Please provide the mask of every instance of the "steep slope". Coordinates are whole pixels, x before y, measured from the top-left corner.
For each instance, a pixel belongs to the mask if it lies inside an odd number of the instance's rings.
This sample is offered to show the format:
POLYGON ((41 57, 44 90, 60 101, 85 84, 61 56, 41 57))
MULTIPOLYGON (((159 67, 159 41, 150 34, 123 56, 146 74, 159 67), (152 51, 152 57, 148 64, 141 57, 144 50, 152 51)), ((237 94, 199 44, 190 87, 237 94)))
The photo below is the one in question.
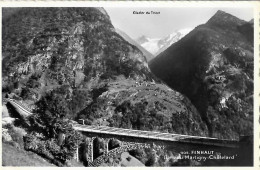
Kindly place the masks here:
POLYGON ((46 113, 61 114, 61 117, 76 119, 81 118, 85 119, 87 123, 95 125, 100 124, 111 126, 164 131, 168 129, 172 132, 207 136, 207 129, 198 112, 186 97, 176 100, 171 100, 180 93, 169 92, 172 95, 168 95, 168 89, 165 85, 155 83, 156 79, 150 71, 144 55, 137 47, 131 44, 117 34, 104 8, 22 8, 3 19, 3 43, 2 92, 10 94, 18 100, 22 100, 25 104, 40 108, 46 113), (151 126, 154 120, 157 126, 151 126), (161 98, 151 97, 157 95, 161 98), (152 89, 146 88, 153 85, 152 89), (158 90, 154 95, 153 90, 158 90))
POLYGON ((245 135, 252 134, 253 124, 253 35, 253 24, 239 19, 222 11, 218 11, 206 24, 197 27, 182 39, 163 52, 149 63, 149 67, 154 74, 163 80, 172 88, 188 96, 199 111, 203 119, 207 123, 211 136, 222 138, 237 138, 241 135, 245 135))
POLYGON ((71 75, 66 77, 61 76, 62 83, 73 83, 76 74, 84 74, 86 79, 90 79, 94 77, 100 78, 112 75, 118 75, 122 74, 127 77, 130 76, 139 76, 146 79, 149 72, 146 66, 145 58, 137 48, 127 42, 116 33, 111 23, 108 15, 103 14, 100 10, 91 8, 85 8, 82 10, 75 8, 57 8, 29 9, 25 8, 14 15, 12 20, 3 21, 3 60, 4 58, 3 73, 4 77, 11 73, 15 72, 28 75, 33 72, 42 71, 49 75, 52 70, 56 74, 62 74, 68 70, 74 71, 75 75, 71 75), (20 18, 25 15, 31 16, 27 18, 20 18), (17 27, 19 23, 22 27, 17 27), (19 66, 15 66, 17 63, 19 66))
POLYGON ((84 119, 86 124, 103 125, 133 129, 150 130, 164 132, 183 134, 191 134, 201 136, 208 136, 207 129, 195 107, 191 103, 189 99, 176 91, 170 89, 163 84, 159 84, 143 82, 135 82, 131 80, 118 80, 118 81, 110 83, 106 85, 107 90, 97 97, 98 98, 79 113, 79 118, 84 119))
POLYGON ((135 46, 140 50, 141 50, 144 55, 146 58, 148 62, 153 58, 154 58, 154 56, 140 45, 134 40, 130 37, 124 32, 121 30, 117 28, 116 27, 116 32, 121 36, 127 41, 131 44, 135 46))
POLYGON ((139 37, 136 41, 144 48, 155 56, 156 56, 162 52, 169 47, 169 46, 178 41, 191 31, 193 29, 187 28, 186 29, 182 29, 177 31, 175 31, 171 34, 166 36, 167 37, 159 38, 150 38, 143 36, 139 37))

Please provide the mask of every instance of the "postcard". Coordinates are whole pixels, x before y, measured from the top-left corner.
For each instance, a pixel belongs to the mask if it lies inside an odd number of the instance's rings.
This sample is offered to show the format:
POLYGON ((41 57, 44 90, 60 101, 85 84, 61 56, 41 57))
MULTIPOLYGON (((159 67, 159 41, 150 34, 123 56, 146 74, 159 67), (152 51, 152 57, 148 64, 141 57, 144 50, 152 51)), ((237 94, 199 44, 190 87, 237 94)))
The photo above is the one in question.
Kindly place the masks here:
POLYGON ((11 2, 1 2, 1 22, 2 92, 2 169, 29 167, 33 168, 42 167, 71 167, 75 168, 92 167, 129 167, 141 169, 146 167, 205 168, 243 168, 254 169, 259 168, 259 91, 259 18, 260 6, 259 2, 217 2, 189 1, 185 2, 143 1, 134 2, 96 1, 37 1, 15 1, 11 2))

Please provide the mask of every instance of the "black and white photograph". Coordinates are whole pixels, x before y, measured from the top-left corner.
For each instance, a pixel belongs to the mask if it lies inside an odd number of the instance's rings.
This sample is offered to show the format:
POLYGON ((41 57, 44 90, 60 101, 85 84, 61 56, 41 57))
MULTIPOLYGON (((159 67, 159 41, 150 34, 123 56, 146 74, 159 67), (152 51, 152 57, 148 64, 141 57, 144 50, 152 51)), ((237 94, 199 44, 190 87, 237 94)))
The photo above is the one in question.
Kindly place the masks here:
POLYGON ((254 120, 259 118, 254 109, 254 47, 260 48, 255 43, 254 33, 256 20, 253 6, 206 6, 190 7, 169 5, 168 7, 142 6, 115 7, 109 6, 89 7, 87 5, 80 7, 69 6, 63 7, 1 6, 2 16, 1 54, 2 60, 2 163, 2 167, 164 167, 253 167, 259 163, 254 161, 254 145, 260 145, 254 141, 254 135, 259 135, 254 128, 254 120))

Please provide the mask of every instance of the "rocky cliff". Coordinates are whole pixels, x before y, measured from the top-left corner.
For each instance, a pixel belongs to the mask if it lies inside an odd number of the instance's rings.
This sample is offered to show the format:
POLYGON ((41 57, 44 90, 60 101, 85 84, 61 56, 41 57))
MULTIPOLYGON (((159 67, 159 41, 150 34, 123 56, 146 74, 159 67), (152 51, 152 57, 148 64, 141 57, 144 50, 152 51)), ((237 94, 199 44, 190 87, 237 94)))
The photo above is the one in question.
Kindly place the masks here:
POLYGON ((82 118, 89 124, 95 125, 100 124, 104 125, 137 129, 164 131, 194 135, 206 136, 208 131, 197 110, 186 97, 159 83, 150 71, 144 55, 137 47, 131 44, 117 34, 104 8, 24 8, 14 9, 9 13, 7 8, 2 11, 7 13, 3 19, 3 43, 2 92, 12 94, 17 100, 21 100, 29 105, 40 107, 49 114, 60 114, 65 117, 75 119, 82 118))
POLYGON ((108 15, 99 9, 89 8, 80 9, 78 8, 46 8, 36 9, 23 8, 16 13, 11 15, 12 19, 7 19, 3 21, 3 77, 12 77, 15 79, 19 79, 21 75, 26 75, 27 78, 32 77, 34 73, 41 72, 41 87, 52 82, 52 85, 67 84, 71 86, 79 86, 83 80, 112 78, 113 76, 122 75, 126 77, 145 79, 151 79, 144 56, 136 47, 130 44, 117 34, 111 23, 108 15), (47 76, 48 80, 52 79, 51 82, 45 82, 47 76))

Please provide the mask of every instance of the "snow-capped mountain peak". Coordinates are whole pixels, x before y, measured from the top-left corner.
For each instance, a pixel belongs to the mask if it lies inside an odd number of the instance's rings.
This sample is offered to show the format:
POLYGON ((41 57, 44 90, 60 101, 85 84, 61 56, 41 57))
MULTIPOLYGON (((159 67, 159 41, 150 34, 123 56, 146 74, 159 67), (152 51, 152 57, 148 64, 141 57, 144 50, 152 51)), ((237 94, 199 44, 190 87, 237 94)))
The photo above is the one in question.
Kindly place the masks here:
POLYGON ((183 29, 175 31, 167 36, 162 38, 151 38, 144 36, 139 37, 136 41, 144 48, 148 51, 154 55, 157 55, 169 47, 169 46, 178 41, 182 38, 192 30, 191 28, 186 28, 184 29, 183 29))

